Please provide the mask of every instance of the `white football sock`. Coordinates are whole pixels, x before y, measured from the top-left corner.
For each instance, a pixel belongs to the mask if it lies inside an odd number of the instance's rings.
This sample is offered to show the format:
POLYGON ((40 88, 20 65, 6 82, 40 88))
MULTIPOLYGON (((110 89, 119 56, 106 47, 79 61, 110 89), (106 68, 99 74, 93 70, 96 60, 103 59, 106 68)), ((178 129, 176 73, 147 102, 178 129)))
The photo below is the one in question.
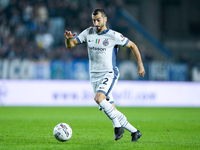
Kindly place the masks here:
POLYGON ((99 102, 100 107, 104 110, 103 111, 111 121, 112 121, 114 129, 116 127, 121 127, 120 122, 119 122, 115 111, 114 110, 113 106, 112 106, 106 99, 104 100, 100 103, 99 102))
POLYGON ((126 116, 116 109, 115 111, 117 115, 117 117, 122 127, 123 127, 127 130, 132 133, 137 131, 137 129, 130 124, 127 120, 126 116))

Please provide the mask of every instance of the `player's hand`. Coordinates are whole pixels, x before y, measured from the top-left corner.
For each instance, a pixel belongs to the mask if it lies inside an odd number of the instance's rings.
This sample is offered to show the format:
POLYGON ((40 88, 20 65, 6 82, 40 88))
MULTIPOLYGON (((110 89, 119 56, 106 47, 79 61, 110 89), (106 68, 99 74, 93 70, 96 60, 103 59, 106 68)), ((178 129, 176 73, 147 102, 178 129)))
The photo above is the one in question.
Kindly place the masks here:
POLYGON ((66 29, 64 35, 66 39, 70 39, 74 38, 77 33, 72 34, 71 31, 68 31, 66 29))
POLYGON ((138 69, 137 67, 138 71, 138 73, 140 77, 144 77, 145 73, 145 70, 143 65, 138 65, 138 69))

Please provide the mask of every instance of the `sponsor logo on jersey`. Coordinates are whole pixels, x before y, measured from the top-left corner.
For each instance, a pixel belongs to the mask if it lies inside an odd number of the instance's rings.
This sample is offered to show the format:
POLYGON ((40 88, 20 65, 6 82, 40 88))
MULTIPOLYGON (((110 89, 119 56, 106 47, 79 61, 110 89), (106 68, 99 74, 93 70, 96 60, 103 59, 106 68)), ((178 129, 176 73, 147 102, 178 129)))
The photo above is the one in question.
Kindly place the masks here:
POLYGON ((105 39, 103 42, 104 47, 105 46, 108 46, 109 44, 108 39, 105 39))
POLYGON ((102 51, 106 51, 106 48, 93 47, 89 47, 89 50, 102 51))
POLYGON ((94 51, 98 54, 106 54, 106 48, 92 47, 87 48, 91 51, 94 51))
POLYGON ((96 39, 96 42, 94 43, 99 44, 100 43, 100 39, 96 39))

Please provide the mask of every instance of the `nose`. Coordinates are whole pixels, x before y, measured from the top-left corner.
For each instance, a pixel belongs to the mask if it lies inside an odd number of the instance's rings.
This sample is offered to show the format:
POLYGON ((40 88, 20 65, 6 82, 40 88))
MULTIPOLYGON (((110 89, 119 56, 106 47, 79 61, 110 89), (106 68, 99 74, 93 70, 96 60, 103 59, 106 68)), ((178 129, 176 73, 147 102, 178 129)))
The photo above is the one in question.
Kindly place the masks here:
POLYGON ((98 21, 94 21, 94 25, 97 26, 98 25, 98 21))

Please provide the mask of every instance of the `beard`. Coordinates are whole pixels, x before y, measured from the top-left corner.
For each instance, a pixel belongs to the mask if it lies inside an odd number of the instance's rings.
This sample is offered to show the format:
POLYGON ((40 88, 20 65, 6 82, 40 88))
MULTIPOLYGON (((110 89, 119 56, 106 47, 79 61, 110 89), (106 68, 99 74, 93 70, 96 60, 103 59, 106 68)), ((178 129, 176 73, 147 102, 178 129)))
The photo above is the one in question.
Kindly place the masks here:
POLYGON ((96 31, 99 32, 102 30, 103 26, 103 25, 99 26, 94 26, 96 27, 96 31))

